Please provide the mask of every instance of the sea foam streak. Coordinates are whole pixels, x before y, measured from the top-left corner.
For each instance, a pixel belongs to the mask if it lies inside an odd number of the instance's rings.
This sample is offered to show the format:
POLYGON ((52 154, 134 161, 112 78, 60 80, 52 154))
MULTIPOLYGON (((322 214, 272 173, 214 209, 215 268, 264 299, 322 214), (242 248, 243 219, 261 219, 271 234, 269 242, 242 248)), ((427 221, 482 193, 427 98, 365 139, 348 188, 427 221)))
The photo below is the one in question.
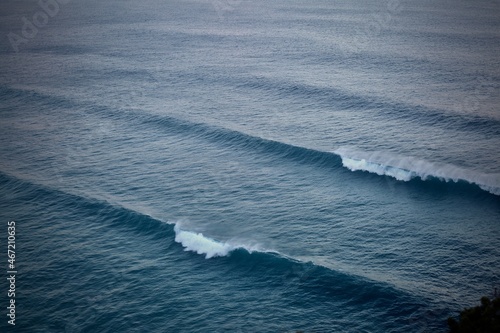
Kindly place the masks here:
POLYGON ((385 152, 366 152, 358 151, 347 148, 340 148, 333 152, 342 158, 342 165, 352 171, 366 171, 380 175, 384 175, 392 177, 400 181, 408 181, 414 178, 418 177, 425 180, 431 177, 437 178, 443 181, 464 181, 478 186, 482 189, 496 195, 500 195, 500 175, 496 174, 484 174, 446 164, 440 164, 429 162, 412 157, 405 157, 385 152))

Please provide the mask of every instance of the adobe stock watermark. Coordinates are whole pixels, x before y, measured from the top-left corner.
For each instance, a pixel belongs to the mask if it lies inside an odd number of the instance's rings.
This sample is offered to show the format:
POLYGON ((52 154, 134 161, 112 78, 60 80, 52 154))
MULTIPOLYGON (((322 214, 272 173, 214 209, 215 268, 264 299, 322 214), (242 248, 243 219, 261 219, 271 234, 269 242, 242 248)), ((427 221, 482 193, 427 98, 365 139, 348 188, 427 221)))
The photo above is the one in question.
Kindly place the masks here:
POLYGON ((38 35, 39 31, 49 23, 50 19, 55 17, 60 12, 61 6, 67 4, 73 0, 39 0, 38 3, 39 10, 37 11, 30 17, 23 16, 21 19, 22 24, 19 32, 8 32, 7 37, 14 51, 18 54, 20 45, 25 44, 34 39, 38 35))
POLYGON ((102 120, 98 121, 84 114, 83 113, 80 120, 85 128, 88 129, 85 134, 77 144, 68 147, 63 151, 64 153, 62 159, 53 162, 52 168, 55 172, 55 178, 59 183, 63 183, 67 182, 67 173, 77 171, 83 168, 87 168, 89 162, 89 156, 97 152, 97 146, 103 141, 107 139, 110 134, 115 130, 115 126, 109 121, 102 120))
POLYGON ((9 301, 7 309, 8 324, 14 326, 15 326, 16 316, 16 277, 17 273, 16 252, 16 221, 9 221, 7 224, 8 237, 7 238, 7 261, 8 265, 7 274, 7 279, 9 287, 7 294, 9 301))
POLYGON ((366 15, 363 23, 356 27, 355 31, 356 33, 355 38, 353 38, 348 46, 345 47, 348 49, 342 49, 344 57, 348 57, 350 52, 359 52, 375 38, 380 36, 394 24, 396 19, 404 9, 401 0, 387 0, 385 4, 385 8, 381 11, 377 13, 373 13, 366 15))
POLYGON ((242 0, 210 0, 210 1, 218 16, 220 21, 224 20, 224 17, 225 13, 234 11, 238 5, 239 6, 241 4, 242 0))
POLYGON ((485 101, 498 95, 498 91, 499 85, 493 77, 480 73, 476 73, 475 77, 472 84, 473 88, 469 90, 469 92, 462 101, 461 106, 461 110, 467 112, 476 111, 480 110, 485 101))

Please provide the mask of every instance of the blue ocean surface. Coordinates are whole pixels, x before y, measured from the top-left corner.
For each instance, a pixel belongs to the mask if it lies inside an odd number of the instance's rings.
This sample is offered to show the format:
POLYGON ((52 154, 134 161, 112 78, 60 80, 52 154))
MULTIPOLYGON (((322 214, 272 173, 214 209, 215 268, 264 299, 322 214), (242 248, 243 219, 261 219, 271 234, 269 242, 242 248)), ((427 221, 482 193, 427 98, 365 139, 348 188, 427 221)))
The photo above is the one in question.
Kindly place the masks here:
POLYGON ((126 1, 11 0, 0 3, 0 158, 1 332, 447 332, 446 319, 500 289, 500 1, 488 0, 358 0, 160 0, 126 1), (8 236, 8 222, 15 221, 15 296, 9 295, 8 236), (8 316, 10 300, 15 300, 15 322, 8 316))

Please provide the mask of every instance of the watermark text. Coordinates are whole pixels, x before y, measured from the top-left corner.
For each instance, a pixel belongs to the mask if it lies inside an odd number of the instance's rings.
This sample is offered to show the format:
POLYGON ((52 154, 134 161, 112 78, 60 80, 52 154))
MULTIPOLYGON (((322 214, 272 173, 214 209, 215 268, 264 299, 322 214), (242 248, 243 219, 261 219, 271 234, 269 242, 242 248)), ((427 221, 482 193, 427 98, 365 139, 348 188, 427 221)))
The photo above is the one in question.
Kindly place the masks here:
POLYGON ((7 277, 9 288, 7 293, 9 300, 7 310, 8 324, 15 325, 16 315, 16 276, 17 272, 16 263, 16 225, 15 221, 9 221, 7 224, 7 263, 8 261, 7 277))

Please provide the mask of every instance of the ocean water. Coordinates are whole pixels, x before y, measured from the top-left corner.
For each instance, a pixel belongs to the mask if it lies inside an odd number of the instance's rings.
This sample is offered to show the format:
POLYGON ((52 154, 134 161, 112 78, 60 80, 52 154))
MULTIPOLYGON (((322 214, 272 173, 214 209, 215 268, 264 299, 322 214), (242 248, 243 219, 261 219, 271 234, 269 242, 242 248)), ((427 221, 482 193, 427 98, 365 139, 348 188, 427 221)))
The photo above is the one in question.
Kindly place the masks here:
POLYGON ((2 332, 336 332, 446 332, 446 320, 500 286, 500 1, 487 0, 362 1, 334 0, 249 0, 41 1, 10 1, 0 3, 0 230, 3 268, 1 283, 2 332), (16 221, 15 298, 8 296, 7 224, 16 221), (16 300, 15 326, 8 323, 9 300, 16 300))

